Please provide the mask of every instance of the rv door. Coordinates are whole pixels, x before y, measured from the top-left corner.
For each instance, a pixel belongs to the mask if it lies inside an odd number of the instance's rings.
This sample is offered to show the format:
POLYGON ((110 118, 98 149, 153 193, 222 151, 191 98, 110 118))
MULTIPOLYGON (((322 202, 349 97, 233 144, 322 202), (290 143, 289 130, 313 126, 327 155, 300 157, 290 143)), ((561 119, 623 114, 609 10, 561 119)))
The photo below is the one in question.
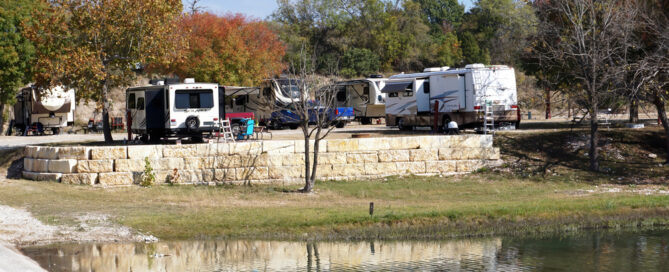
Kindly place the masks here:
POLYGON ((417 79, 415 82, 415 93, 417 105, 417 110, 419 113, 424 112, 430 112, 430 85, 429 80, 421 79, 417 79))
POLYGON ((146 130, 146 118, 145 103, 144 90, 138 90, 136 91, 132 91, 127 93, 126 103, 127 107, 131 114, 132 122, 131 129, 136 130, 146 130))

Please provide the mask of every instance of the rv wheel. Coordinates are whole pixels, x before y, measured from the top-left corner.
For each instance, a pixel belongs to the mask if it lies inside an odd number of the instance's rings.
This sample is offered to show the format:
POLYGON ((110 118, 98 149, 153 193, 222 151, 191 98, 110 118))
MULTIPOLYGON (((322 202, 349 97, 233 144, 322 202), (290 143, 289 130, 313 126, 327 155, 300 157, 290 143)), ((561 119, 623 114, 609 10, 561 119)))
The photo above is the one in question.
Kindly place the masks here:
POLYGON ((339 122, 337 123, 336 123, 335 127, 338 128, 344 128, 346 124, 345 122, 339 122))
POLYGON ((404 120, 405 119, 401 118, 397 120, 398 127, 399 129, 405 131, 411 130, 413 128, 410 126, 406 125, 404 120))
POLYGON ((140 136, 139 140, 144 143, 148 143, 149 141, 149 136, 147 135, 141 135, 141 138, 140 136))
POLYGON ((360 122, 362 123, 360 124, 367 125, 368 125, 372 123, 372 119, 368 117, 364 117, 362 118, 361 118, 360 122))
POLYGON ((239 123, 235 123, 231 125, 231 131, 234 136, 237 136, 240 132, 241 128, 239 123))
POLYGON ((200 124, 199 118, 195 116, 191 116, 186 119, 186 126, 189 131, 194 131, 198 129, 200 124))
POLYGON ((60 134, 60 128, 52 128, 52 133, 53 135, 57 135, 60 134))
POLYGON ((300 126, 296 124, 291 124, 289 125, 288 125, 290 129, 294 130, 298 128, 300 126))

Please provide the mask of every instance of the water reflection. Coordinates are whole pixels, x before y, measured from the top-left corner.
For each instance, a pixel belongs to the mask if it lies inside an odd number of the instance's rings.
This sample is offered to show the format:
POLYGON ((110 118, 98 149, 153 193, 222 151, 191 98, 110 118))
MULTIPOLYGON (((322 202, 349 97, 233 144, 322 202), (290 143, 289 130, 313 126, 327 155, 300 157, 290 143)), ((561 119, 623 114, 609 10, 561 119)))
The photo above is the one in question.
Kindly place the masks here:
POLYGON ((122 244, 58 245, 44 247, 24 248, 23 252, 50 271, 377 271, 381 270, 390 271, 517 271, 522 270, 557 271, 669 271, 669 231, 638 234, 613 234, 589 233, 563 238, 533 239, 508 239, 494 238, 441 241, 381 241, 359 242, 294 242, 272 241, 198 241, 122 244))

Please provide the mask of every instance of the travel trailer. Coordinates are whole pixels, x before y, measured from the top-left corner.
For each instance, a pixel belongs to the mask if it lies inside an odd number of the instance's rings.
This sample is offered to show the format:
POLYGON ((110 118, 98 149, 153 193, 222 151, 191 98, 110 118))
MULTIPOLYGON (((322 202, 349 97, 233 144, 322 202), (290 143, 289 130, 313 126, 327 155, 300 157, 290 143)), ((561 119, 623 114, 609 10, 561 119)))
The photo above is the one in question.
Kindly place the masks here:
POLYGON ((183 83, 171 79, 159 80, 152 80, 149 86, 128 88, 126 92, 126 108, 130 116, 129 121, 132 133, 139 135, 141 141, 158 141, 162 138, 174 137, 183 138, 190 138, 194 141, 201 141, 206 133, 212 134, 219 129, 219 120, 221 112, 219 110, 219 85, 215 83, 197 83, 191 78, 186 78, 183 83))
POLYGON ((517 104, 517 95, 514 69, 503 65, 485 66, 481 64, 471 64, 461 68, 450 69, 449 67, 427 68, 422 73, 400 74, 389 77, 381 91, 388 95, 386 102, 386 126, 398 126, 402 131, 422 126, 427 127, 432 126, 436 123, 441 129, 446 129, 451 120, 455 121, 461 127, 477 127, 483 125, 485 118, 497 125, 509 123, 518 125, 520 121, 517 104), (435 115, 435 105, 438 101, 438 108, 435 115))
POLYGON ((363 124, 371 124, 373 118, 385 118, 385 110, 386 94, 380 91, 384 86, 387 79, 380 76, 364 79, 336 82, 335 87, 337 92, 336 97, 336 105, 340 107, 353 107, 355 114, 355 118, 363 124))
POLYGON ((38 134, 44 134, 44 131, 50 130, 54 134, 59 134, 62 128, 73 125, 74 121, 74 111, 76 106, 75 91, 72 89, 65 89, 62 85, 48 90, 41 90, 33 86, 29 86, 20 90, 17 96, 17 102, 14 106, 14 127, 21 131, 23 135, 27 135, 29 131, 38 134))

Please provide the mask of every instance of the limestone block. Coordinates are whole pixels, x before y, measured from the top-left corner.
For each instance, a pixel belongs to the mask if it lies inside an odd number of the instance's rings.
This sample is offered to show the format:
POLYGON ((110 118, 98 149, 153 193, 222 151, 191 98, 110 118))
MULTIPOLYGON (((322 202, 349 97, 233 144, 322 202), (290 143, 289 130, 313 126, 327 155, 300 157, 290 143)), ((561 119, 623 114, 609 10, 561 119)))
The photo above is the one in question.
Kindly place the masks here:
POLYGON ((262 142, 262 153, 269 153, 273 154, 284 153, 294 153, 296 144, 294 143, 297 141, 266 141, 262 142))
MULTIPOLYGON (((140 172, 144 171, 146 164, 144 159, 116 159, 114 162, 114 171, 119 172, 140 172)), ((152 162, 151 164, 152 168, 156 169, 154 164, 152 162)))
POLYGON ((187 170, 183 171, 179 171, 180 177, 180 179, 176 182, 179 183, 198 183, 203 182, 202 171, 200 170, 187 170))
POLYGON ((268 172, 269 170, 269 178, 272 179, 287 179, 300 178, 304 176, 304 167, 296 166, 284 166, 282 167, 269 167, 268 172))
POLYGON ((114 166, 114 160, 81 160, 83 161, 78 161, 77 166, 77 173, 96 173, 113 172, 114 166))
POLYGON ((370 151, 387 150, 391 149, 391 141, 387 138, 361 138, 359 139, 358 140, 358 150, 363 151, 370 151))
POLYGON ((230 168, 228 169, 215 169, 214 172, 214 177, 216 181, 231 181, 236 179, 235 169, 234 168, 230 168))
POLYGON ((421 146, 419 137, 414 136, 411 136, 407 137, 396 137, 388 138, 389 143, 390 145, 390 149, 396 150, 407 149, 417 149, 421 146))
POLYGON ((427 163, 423 162, 397 162, 397 170, 398 174, 419 174, 427 172, 425 167, 427 163))
POLYGON ((234 143, 230 143, 230 154, 251 155, 256 155, 261 153, 262 151, 262 143, 260 142, 236 142, 234 143))
POLYGON ((99 147, 91 148, 91 160, 116 159, 127 159, 127 147, 123 146, 124 147, 99 147))
POLYGON ((163 157, 166 158, 180 158, 191 157, 195 155, 193 154, 197 154, 197 149, 195 145, 177 145, 173 146, 164 146, 163 149, 163 157))
POLYGON ((22 174, 23 178, 36 181, 52 181, 59 182, 63 174, 59 173, 42 173, 26 171, 23 171, 22 174))
POLYGON ((202 181, 205 182, 211 182, 215 181, 215 174, 214 169, 206 169, 202 170, 202 181))
POLYGON ((341 177, 350 177, 361 176, 365 175, 365 165, 361 163, 356 163, 358 164, 341 164, 333 165, 333 172, 336 173, 336 176, 341 177))
POLYGON ((99 177, 99 184, 106 186, 127 185, 131 185, 134 181, 132 172, 114 172, 112 173, 100 173, 98 179, 99 177))
POLYGON ((420 136, 418 137, 420 145, 419 149, 437 149, 443 146, 444 142, 444 136, 420 136))
POLYGON ((36 153, 36 158, 41 159, 58 159, 58 147, 39 147, 39 148, 36 153))
POLYGON ((54 173, 75 173, 76 171, 77 160, 73 159, 66 159, 64 160, 49 160, 48 166, 49 172, 54 173))
POLYGON ((244 160, 241 155, 230 155, 226 156, 219 156, 215 158, 215 168, 218 169, 232 168, 241 167, 243 163, 244 162, 248 160, 249 159, 244 158, 244 160))
POLYGON ((386 162, 382 162, 384 163, 369 164, 365 164, 364 167, 364 173, 367 175, 396 175, 397 173, 397 167, 396 163, 386 162))
POLYGON ((188 170, 192 170, 211 169, 215 168, 215 158, 213 157, 187 157, 183 159, 184 161, 185 169, 188 170))
MULTIPOLYGON (((172 170, 154 170, 155 180, 155 184, 162 184, 169 183, 171 179, 170 178, 170 177, 173 172, 172 170)), ((133 176, 134 184, 139 184, 141 183, 144 172, 143 171, 141 172, 133 172, 133 176)))
POLYGON ((465 151, 466 152, 464 148, 454 148, 448 147, 450 148, 440 148, 438 154, 439 152, 439 160, 462 160, 465 155, 465 151))
POLYGON ((491 148, 492 146, 492 135, 466 135, 461 137, 465 138, 459 143, 460 147, 469 148, 491 148))
POLYGON ((97 179, 98 175, 97 173, 77 173, 75 174, 63 174, 61 178, 61 183, 68 184, 73 184, 92 185, 96 184, 97 179))
MULTIPOLYGON (((298 153, 302 152, 303 154, 305 151, 305 147, 304 140, 296 140, 295 142, 294 140, 295 148, 294 146, 295 151, 294 152, 298 153)), ((327 152, 327 140, 322 140, 320 141, 319 142, 319 153, 322 152, 324 153, 327 152)), ((315 141, 314 140, 310 140, 309 144, 309 148, 310 152, 313 152, 314 150, 315 141)))
POLYGON ((429 173, 451 173, 456 172, 456 161, 427 161, 426 164, 426 172, 429 173))
POLYGON ((269 153, 263 153, 258 156, 255 165, 258 166, 267 166, 272 167, 279 166, 283 165, 284 158, 285 159, 290 157, 285 155, 287 154, 280 154, 282 153, 277 154, 269 153))
POLYGON ((26 146, 24 150, 25 156, 28 158, 37 158, 38 151, 40 147, 38 146, 26 146))
POLYGON ((30 172, 35 171, 34 168, 34 163, 35 159, 27 157, 26 156, 23 160, 23 170, 26 171, 30 172))
POLYGON ((213 143, 194 144, 196 150, 195 154, 191 154, 190 156, 192 157, 199 156, 197 157, 213 156, 211 157, 216 156, 218 152, 216 143, 211 142, 213 143))
POLYGON ((382 150, 378 152, 379 162, 396 162, 409 161, 410 157, 410 151, 408 150, 382 150))
POLYGON ((421 161, 421 162, 425 161, 429 161, 438 160, 438 149, 417 149, 413 150, 410 150, 410 161, 415 162, 421 161))
POLYGON ((90 149, 92 148, 79 146, 77 147, 60 147, 58 151, 58 155, 59 159, 69 159, 84 160, 88 160, 90 156, 90 149))
POLYGON ((48 172, 48 168, 49 160, 45 159, 33 159, 30 168, 32 172, 39 172, 44 173, 48 172))
POLYGON ((501 158, 500 148, 485 148, 481 150, 481 154, 480 159, 491 160, 500 160, 501 158))
MULTIPOLYGON (((346 164, 347 162, 347 157, 346 153, 333 153, 327 152, 329 153, 322 153, 324 154, 319 153, 319 159, 318 164, 346 164)), ((302 161, 302 164, 304 164, 304 161, 302 161)))
MULTIPOLYGON (((286 154, 284 155, 283 164, 281 165, 288 166, 303 166, 305 162, 304 153, 295 153, 293 154, 286 154)), ((313 156, 311 154, 311 160, 313 160, 313 156)), ((320 159, 320 154, 319 152, 319 161, 320 159)))
POLYGON ((334 172, 333 169, 332 165, 319 165, 317 168, 317 177, 327 178, 331 177, 335 177, 339 175, 339 174, 334 172))
POLYGON ((327 140, 327 151, 330 152, 337 152, 358 151, 359 149, 359 139, 330 139, 332 140, 327 140))
POLYGON ((457 168, 457 172, 461 172, 462 173, 467 172, 471 172, 476 171, 476 170, 485 166, 485 162, 481 160, 464 160, 460 161, 457 161, 456 164, 457 168))
POLYGON ((150 159, 157 159, 163 157, 163 146, 159 145, 139 145, 135 146, 128 146, 127 149, 128 155, 128 159, 143 159, 148 157, 150 159))
POLYGON ((269 178, 268 171, 268 167, 250 167, 246 168, 237 168, 235 169, 236 175, 236 180, 262 180, 267 179, 269 178))
MULTIPOLYGON (((182 170, 185 166, 184 159, 180 158, 162 158, 158 159, 151 159, 150 161, 154 170, 169 170, 178 169, 182 170)), ((144 165, 144 163, 141 164, 144 165)), ((143 172, 143 167, 142 170, 143 172)))
POLYGON ((374 153, 348 153, 347 156, 347 164, 368 163, 375 163, 379 162, 378 156, 375 151, 374 153))

